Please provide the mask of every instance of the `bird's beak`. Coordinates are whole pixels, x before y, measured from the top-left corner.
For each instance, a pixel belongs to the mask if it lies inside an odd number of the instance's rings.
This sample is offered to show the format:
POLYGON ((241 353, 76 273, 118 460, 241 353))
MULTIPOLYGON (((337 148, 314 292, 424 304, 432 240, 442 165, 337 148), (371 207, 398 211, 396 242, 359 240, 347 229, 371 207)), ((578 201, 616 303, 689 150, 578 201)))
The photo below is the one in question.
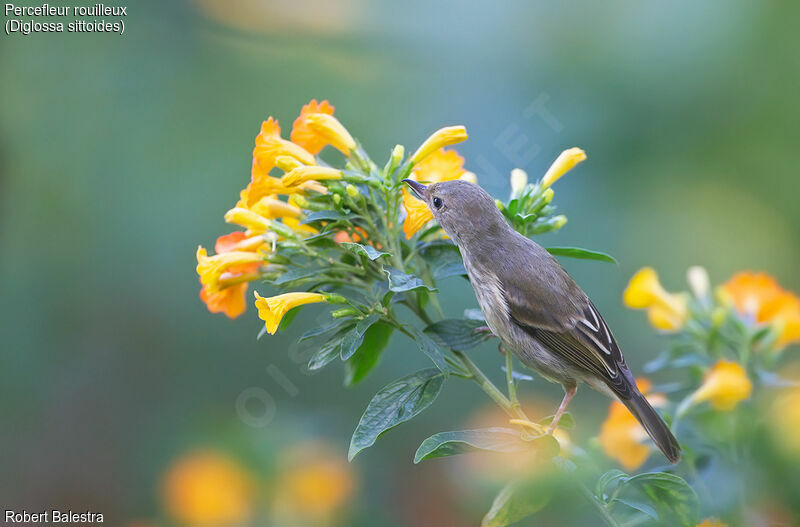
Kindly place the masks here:
POLYGON ((425 200, 427 195, 427 186, 420 183, 416 181, 409 179, 404 179, 403 182, 407 184, 415 193, 419 198, 425 200))

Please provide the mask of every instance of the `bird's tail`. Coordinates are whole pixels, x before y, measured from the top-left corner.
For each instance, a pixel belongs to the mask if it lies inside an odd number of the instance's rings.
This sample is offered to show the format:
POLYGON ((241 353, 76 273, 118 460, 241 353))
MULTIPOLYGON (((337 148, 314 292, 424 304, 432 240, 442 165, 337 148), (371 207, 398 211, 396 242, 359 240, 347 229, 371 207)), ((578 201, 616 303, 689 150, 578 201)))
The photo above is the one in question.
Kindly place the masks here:
POLYGON ((666 424, 642 394, 635 389, 631 399, 621 399, 621 400, 641 424, 652 439, 661 451, 671 463, 677 463, 680 458, 680 447, 676 439, 666 424))

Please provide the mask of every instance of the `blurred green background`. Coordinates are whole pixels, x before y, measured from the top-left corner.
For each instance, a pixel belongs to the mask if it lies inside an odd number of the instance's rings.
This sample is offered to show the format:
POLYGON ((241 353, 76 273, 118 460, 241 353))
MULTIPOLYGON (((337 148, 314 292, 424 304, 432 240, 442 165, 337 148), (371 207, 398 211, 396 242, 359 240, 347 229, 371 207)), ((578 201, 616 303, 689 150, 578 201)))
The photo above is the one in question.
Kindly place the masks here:
MULTIPOLYGON (((322 310, 306 309, 286 334, 255 341, 260 324, 252 308, 236 321, 210 314, 199 300, 194 250, 230 230, 221 219, 247 182, 254 136, 268 114, 278 118, 287 133, 301 106, 312 98, 330 99, 337 116, 380 163, 396 142, 412 149, 440 125, 465 124, 471 140, 457 148, 485 188, 499 197, 508 193, 508 171, 519 165, 537 178, 564 147, 581 146, 589 159, 557 184, 555 201, 570 223, 546 244, 583 246, 615 254, 620 264, 563 262, 608 318, 635 372, 662 348, 641 314, 624 310, 620 295, 628 278, 643 264, 657 267, 668 289, 685 289, 684 272, 690 264, 704 264, 717 284, 740 269, 767 270, 789 289, 800 290, 800 177, 795 156, 800 129, 800 41, 797 37, 798 3, 732 1, 649 4, 576 2, 368 2, 364 0, 279 2, 187 0, 129 3, 125 35, 40 34, 0 36, 0 418, 0 503, 5 508, 70 508, 104 513, 112 525, 137 520, 168 525, 160 490, 163 473, 177 457, 198 447, 225 451, 255 471, 273 472, 284 446, 313 438, 344 458, 350 434, 371 395, 387 382, 426 365, 427 359, 396 334, 375 375, 353 389, 343 389, 337 364, 309 377, 291 355, 291 343, 306 325, 321 323, 322 310), (267 426, 252 426, 244 418, 266 408, 237 408, 242 392, 267 397, 267 426)), ((347 467, 358 484, 342 521, 346 525, 445 526, 476 525, 492 498, 458 460, 412 465, 413 451, 427 435, 468 424, 488 402, 470 384, 453 382, 431 410, 389 434, 347 467)), ((579 438, 595 435, 609 401, 585 389, 574 402, 579 438)), ((450 279, 442 297, 449 315, 477 305, 470 287, 461 279, 450 279)), ((537 380, 524 386, 524 396, 548 412, 561 396, 559 387, 537 380)), ((472 352, 475 359, 499 377, 500 359, 491 343, 472 352)), ((543 515, 537 525, 576 524, 592 512, 578 509, 571 522, 543 515)))

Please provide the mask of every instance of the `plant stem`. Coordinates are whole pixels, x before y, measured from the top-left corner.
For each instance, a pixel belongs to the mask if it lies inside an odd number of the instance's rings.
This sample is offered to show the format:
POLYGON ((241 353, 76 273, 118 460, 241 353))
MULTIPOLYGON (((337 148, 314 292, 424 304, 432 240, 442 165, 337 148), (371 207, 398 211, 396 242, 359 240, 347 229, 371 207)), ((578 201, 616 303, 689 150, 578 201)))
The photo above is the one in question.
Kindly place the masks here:
MULTIPOLYGON (((520 404, 517 395, 515 382, 513 378, 513 358, 511 354, 508 350, 505 350, 506 366, 506 378, 509 397, 512 407, 520 408, 520 404)), ((502 344, 500 344, 501 350, 502 348, 502 344)))
POLYGON ((578 485, 582 493, 591 503, 597 510, 600 516, 609 527, 621 527, 621 525, 609 512, 604 504, 597 499, 582 482, 578 482, 578 485))

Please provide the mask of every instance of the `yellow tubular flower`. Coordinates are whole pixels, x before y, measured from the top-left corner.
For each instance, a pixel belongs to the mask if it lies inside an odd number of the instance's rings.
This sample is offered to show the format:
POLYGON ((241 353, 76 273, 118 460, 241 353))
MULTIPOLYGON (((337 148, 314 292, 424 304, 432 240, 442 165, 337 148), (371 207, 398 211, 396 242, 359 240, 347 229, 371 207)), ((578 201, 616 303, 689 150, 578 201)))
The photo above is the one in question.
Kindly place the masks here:
POLYGON ((255 306, 258 311, 259 316, 264 322, 268 333, 275 334, 284 315, 290 310, 301 305, 312 303, 318 303, 326 301, 326 295, 318 293, 300 292, 287 293, 267 298, 260 296, 257 291, 253 291, 256 299, 255 306))
POLYGON ((199 245, 196 253, 197 263, 196 270, 200 278, 202 284, 207 288, 209 292, 216 292, 219 288, 219 283, 220 275, 230 267, 258 262, 262 262, 262 256, 254 252, 234 251, 208 256, 205 248, 199 245))
POLYGON ((356 148, 356 142, 343 125, 332 115, 320 113, 306 115, 305 120, 309 128, 321 136, 331 145, 341 151, 344 155, 349 156, 351 151, 356 148))
POLYGON ((542 186, 545 188, 549 187, 565 174, 579 163, 585 160, 587 156, 583 150, 577 147, 573 147, 562 152, 547 171, 542 179, 542 186))
POLYGON ((303 148, 296 144, 280 137, 280 128, 277 122, 270 117, 268 120, 262 123, 262 128, 255 141, 256 146, 253 152, 253 157, 265 172, 269 172, 275 165, 276 159, 280 156, 288 156, 293 157, 305 164, 310 165, 317 164, 314 156, 303 148))
POLYGON ((407 239, 409 239, 427 223, 433 219, 433 215, 427 205, 421 200, 411 195, 409 191, 403 188, 403 204, 406 211, 406 217, 404 222, 403 229, 407 239))
POLYGON ((623 300, 627 307, 635 309, 648 309, 648 317, 651 324, 659 330, 668 331, 676 331, 682 328, 688 318, 688 309, 686 296, 668 293, 661 285, 655 270, 647 266, 636 273, 631 279, 624 292, 623 300))
POLYGON ((327 167, 305 166, 301 166, 284 175, 280 181, 285 185, 290 186, 294 186, 315 180, 333 180, 342 179, 343 176, 341 171, 327 167))
POLYGON ((211 451, 197 451, 186 455, 172 464, 165 473, 162 486, 163 499, 166 510, 179 524, 203 527, 223 527, 248 524, 252 515, 254 504, 255 485, 249 474, 235 461, 223 454, 211 451))
POLYGON ((261 233, 269 230, 271 224, 270 220, 262 216, 251 210, 243 208, 236 207, 227 211, 224 217, 226 222, 242 226, 255 233, 261 233))
POLYGON ((265 218, 271 219, 278 218, 289 217, 296 218, 302 215, 302 211, 297 207, 272 197, 268 196, 263 198, 250 208, 251 211, 265 218))
POLYGON ((463 175, 467 173, 463 167, 464 162, 464 158, 454 150, 439 149, 427 157, 421 162, 415 166, 412 175, 412 179, 423 182, 433 183, 460 179, 463 175))
POLYGON ((409 161, 413 164, 417 164, 434 152, 444 147, 462 142, 469 138, 464 126, 453 126, 439 129, 435 132, 427 139, 423 143, 411 157, 409 161))
POLYGON ((752 389, 752 385, 744 368, 736 362, 720 360, 706 373, 703 384, 692 394, 691 399, 693 403, 708 401, 714 409, 722 411, 729 411, 734 409, 739 403, 750 396, 752 389))
POLYGON ((289 156, 278 156, 275 160, 275 164, 277 167, 285 172, 289 172, 294 169, 304 165, 300 161, 293 157, 289 156))

